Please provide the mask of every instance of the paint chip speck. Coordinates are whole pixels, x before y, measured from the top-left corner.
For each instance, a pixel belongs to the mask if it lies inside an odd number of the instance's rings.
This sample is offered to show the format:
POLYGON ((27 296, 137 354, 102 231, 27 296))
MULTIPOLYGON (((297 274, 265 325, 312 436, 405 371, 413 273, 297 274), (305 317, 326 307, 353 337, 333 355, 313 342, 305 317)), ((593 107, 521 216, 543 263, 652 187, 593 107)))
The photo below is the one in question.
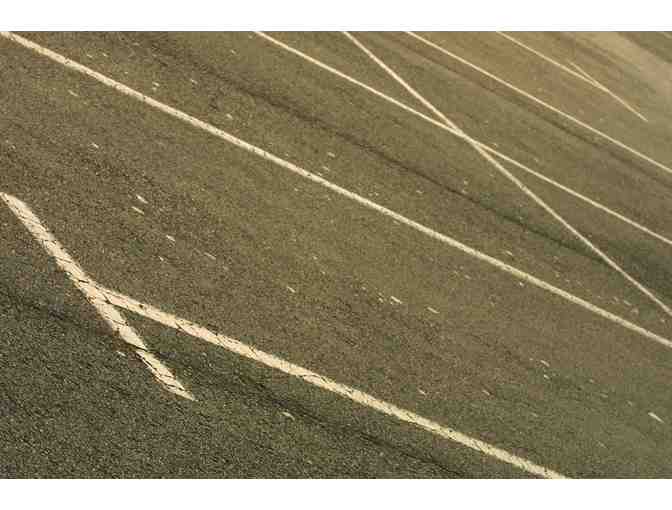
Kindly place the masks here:
POLYGON ((392 301, 397 304, 402 304, 402 301, 397 298, 394 296, 390 296, 391 301, 392 301))
POLYGON ((661 418, 654 413, 649 411, 648 416, 657 421, 661 423, 665 423, 661 418))
POLYGON ((139 214, 144 215, 144 211, 143 211, 135 206, 132 206, 132 209, 139 214))
POLYGON ((173 237, 174 236, 166 235, 166 239, 167 239, 173 243, 177 242, 175 241, 177 240, 173 237))

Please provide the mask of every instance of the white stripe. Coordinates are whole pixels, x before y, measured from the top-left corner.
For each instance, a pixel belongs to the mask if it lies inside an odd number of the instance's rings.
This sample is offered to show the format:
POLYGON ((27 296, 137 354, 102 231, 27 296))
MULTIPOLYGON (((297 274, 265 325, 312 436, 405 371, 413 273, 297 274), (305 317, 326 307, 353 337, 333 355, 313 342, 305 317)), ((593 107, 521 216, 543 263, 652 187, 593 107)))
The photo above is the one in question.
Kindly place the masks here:
POLYGON ((465 140, 490 164, 556 220, 607 264, 664 311, 672 317, 672 310, 664 303, 649 289, 634 278, 569 223, 547 203, 533 192, 482 148, 462 130, 431 103, 412 87, 356 38, 347 32, 343 32, 346 36, 395 80, 424 105, 433 112, 440 119, 453 128, 465 134, 465 140))
POLYGON ((589 81, 592 84, 598 88, 603 87, 599 82, 593 78, 577 64, 573 62, 568 60, 568 61, 580 74, 584 79, 589 81))
POLYGON ((467 134, 448 118, 430 102, 419 93, 412 87, 399 75, 371 51, 353 35, 345 30, 343 34, 349 39, 380 67, 412 95, 441 120, 455 131, 460 133, 464 139, 473 146, 472 138, 467 138, 467 134))
POLYGON ((575 304, 597 315, 659 343, 672 349, 671 341, 645 329, 568 292, 466 245, 449 236, 438 232, 372 201, 337 185, 300 167, 194 117, 149 97, 131 88, 26 39, 14 34, 6 34, 9 38, 69 68, 89 76, 121 93, 138 100, 262 158, 333 191, 366 207, 393 219, 434 239, 491 265, 518 278, 575 304))
MULTIPOLYGON (((259 36, 279 47, 345 80, 410 113, 459 138, 465 139, 465 135, 449 126, 432 118, 354 78, 298 50, 262 32, 256 32, 259 36)), ((483 149, 516 166, 522 170, 592 206, 667 244, 672 246, 672 240, 655 232, 635 221, 630 219, 598 202, 585 196, 578 192, 561 184, 542 174, 535 171, 514 159, 479 141, 471 139, 483 149)))
POLYGON ((626 108, 641 119, 647 122, 649 121, 633 107, 605 86, 592 77, 577 65, 571 62, 579 71, 578 73, 540 52, 525 44, 512 36, 502 32, 497 33, 515 44, 536 55, 546 61, 556 66, 579 79, 588 83, 599 90, 609 95, 626 108))
POLYGON ((105 292, 100 290, 83 270, 72 258, 60 244, 56 238, 44 227, 40 221, 23 202, 12 196, 0 192, 0 197, 7 205, 14 214, 41 245, 56 261, 59 266, 112 329, 117 332, 124 341, 135 349, 136 353, 146 365, 155 378, 169 391, 184 398, 195 400, 194 398, 164 364, 148 351, 147 346, 132 327, 128 325, 122 314, 108 302, 108 297, 105 292))
POLYGON ((663 170, 668 173, 672 174, 672 169, 665 165, 616 139, 555 107, 530 94, 487 71, 461 57, 426 39, 413 32, 406 32, 406 33, 427 45, 471 68, 514 91, 532 101, 548 109, 610 142, 651 164, 663 170))
POLYGON ((118 330, 124 340, 135 347, 138 354, 151 369, 153 374, 171 391, 186 398, 194 399, 180 384, 166 367, 150 353, 146 351, 146 346, 115 307, 119 307, 247 358, 299 378, 303 381, 349 399, 357 403, 398 419, 512 465, 531 474, 549 478, 565 478, 561 474, 516 456, 494 446, 442 425, 353 388, 338 383, 328 378, 275 356, 256 349, 233 338, 217 334, 192 322, 175 316, 125 295, 101 286, 87 276, 81 268, 69 255, 56 239, 24 203, 12 196, 0 192, 0 197, 67 274, 113 329, 118 330))
POLYGON ((561 474, 536 464, 489 444, 382 400, 364 392, 337 382, 301 366, 289 362, 277 356, 262 351, 233 338, 213 332, 202 326, 108 289, 103 289, 112 304, 227 350, 241 356, 300 379, 307 383, 339 395, 359 404, 413 425, 444 438, 516 467, 531 474, 548 478, 565 478, 561 474))
POLYGON ((571 64, 579 71, 583 74, 599 88, 609 95, 614 99, 621 104, 627 109, 644 121, 649 123, 648 119, 623 99, 617 95, 596 79, 590 75, 577 64, 570 61, 571 64))

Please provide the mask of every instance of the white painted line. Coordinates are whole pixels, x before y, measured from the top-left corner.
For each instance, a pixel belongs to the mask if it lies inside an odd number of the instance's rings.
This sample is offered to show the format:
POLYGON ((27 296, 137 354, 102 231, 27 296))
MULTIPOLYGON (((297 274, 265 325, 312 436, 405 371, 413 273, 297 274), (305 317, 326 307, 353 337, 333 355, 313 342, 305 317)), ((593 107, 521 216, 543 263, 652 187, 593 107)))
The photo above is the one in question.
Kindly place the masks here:
POLYGON ((429 46, 473 69, 514 91, 532 101, 550 110, 568 120, 595 134, 647 162, 672 175, 672 169, 667 166, 618 140, 597 129, 565 112, 547 103, 533 95, 517 87, 459 56, 432 42, 413 32, 406 32, 411 36, 429 46))
MULTIPOLYGON (((353 84, 419 118, 466 141, 466 135, 441 122, 434 119, 358 80, 262 32, 257 32, 257 35, 288 52, 293 54, 304 60, 353 84)), ((592 206, 667 244, 672 246, 672 240, 662 235, 657 233, 598 202, 585 196, 574 190, 557 182, 493 148, 475 139, 470 139, 487 151, 514 165, 522 170, 592 206)))
POLYGON ((583 74, 599 88, 609 95, 623 106, 641 119, 648 123, 648 119, 623 99, 617 95, 609 89, 604 85, 591 76, 584 70, 575 63, 570 61, 570 64, 583 74))
POLYGON ((33 236, 41 245, 55 260, 58 265, 107 323, 125 342, 133 347, 136 353, 147 366, 152 374, 168 391, 185 398, 195 400, 194 398, 164 364, 149 352, 147 346, 132 327, 128 325, 122 314, 114 307, 109 304, 108 297, 105 292, 100 290, 91 279, 66 251, 57 240, 42 224, 29 208, 23 202, 12 196, 0 192, 0 197, 33 236))
MULTIPOLYGON (((503 154, 490 150, 488 151, 495 154, 503 160, 508 162, 519 168, 529 174, 534 176, 552 186, 588 204, 654 238, 672 247, 672 239, 662 235, 635 221, 580 193, 572 189, 557 182, 550 178, 503 154)), ((487 151, 489 147, 481 145, 487 151)))
POLYGON ((489 444, 382 400, 364 392, 337 382, 329 378, 276 356, 262 351, 231 337, 215 333, 202 326, 108 289, 103 289, 113 305, 155 321, 166 326, 227 350, 243 357, 298 378, 307 383, 339 395, 359 404, 418 427, 441 437, 462 445, 503 462, 510 464, 528 473, 547 478, 564 478, 564 475, 536 464, 489 444))
POLYGON ((559 62, 513 37, 503 32, 497 32, 498 34, 517 45, 577 78, 588 83, 599 90, 609 95, 623 106, 642 120, 648 123, 648 119, 644 116, 628 103, 605 86, 597 81, 577 65, 571 62, 570 63, 578 69, 578 73, 559 62))
POLYGON ((371 59, 415 98, 419 101, 438 118, 457 132, 464 133, 459 127, 450 120, 430 102, 420 94, 393 70, 371 51, 353 35, 345 30, 343 34, 371 59))
POLYGON ((354 36, 344 31, 346 36, 379 66, 441 120, 449 126, 465 135, 465 140, 489 163, 501 174, 517 187, 534 202, 549 214, 610 267, 646 296, 666 313, 672 317, 672 310, 649 289, 633 277, 612 259, 576 229, 540 197, 531 190, 521 181, 504 167, 489 153, 479 146, 477 142, 471 138, 428 100, 417 91, 398 74, 389 67, 354 36))
POLYGON ((195 400, 166 367, 147 350, 143 341, 127 323, 116 307, 124 309, 242 356, 300 379, 305 382, 349 399, 357 403, 416 426, 427 431, 514 466, 533 475, 549 478, 566 478, 561 474, 433 421, 348 386, 340 384, 319 374, 243 343, 233 338, 217 334, 201 326, 104 287, 92 280, 70 256, 51 233, 46 229, 25 203, 14 197, 0 192, 0 197, 15 215, 53 258, 109 325, 122 336, 125 341, 136 348, 136 352, 147 365, 158 380, 172 392, 189 399, 195 400))
POLYGON ((577 64, 569 60, 568 61, 581 75, 584 79, 588 81, 593 85, 598 88, 602 87, 600 83, 592 77, 577 64))
POLYGON ((658 416, 654 413, 649 411, 648 416, 657 421, 664 424, 664 421, 658 416))
MULTIPOLYGON (((91 77, 121 93, 138 100, 219 138, 260 157, 370 209, 390 218, 438 241, 499 269, 523 281, 542 289, 583 308, 599 316, 672 349, 672 341, 618 316, 564 290, 475 249, 449 236, 436 231, 370 200, 335 184, 273 154, 240 139, 214 126, 149 97, 131 88, 26 39, 14 34, 0 33, 5 34, 10 39, 69 68, 91 77)), ((436 123, 440 126, 448 127, 441 123, 436 123)))

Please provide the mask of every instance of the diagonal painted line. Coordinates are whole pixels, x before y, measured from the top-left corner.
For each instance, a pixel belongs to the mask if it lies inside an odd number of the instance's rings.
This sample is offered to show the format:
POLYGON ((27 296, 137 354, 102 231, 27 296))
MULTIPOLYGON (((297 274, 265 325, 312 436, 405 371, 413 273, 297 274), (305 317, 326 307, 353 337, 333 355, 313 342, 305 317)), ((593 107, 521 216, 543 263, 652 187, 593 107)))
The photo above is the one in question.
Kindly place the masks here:
POLYGON ((600 89, 622 105, 627 109, 644 121, 649 122, 647 118, 639 112, 627 102, 619 96, 613 92, 604 85, 598 81, 579 66, 575 63, 570 61, 570 64, 575 67, 578 71, 584 75, 600 89))
POLYGON ((594 86, 597 88, 602 88, 603 86, 598 82, 594 79, 577 64, 573 62, 568 60, 569 63, 578 71, 579 75, 589 82, 594 86))
POLYGON ((542 199, 537 195, 482 148, 462 130, 400 76, 364 45, 354 36, 347 32, 343 33, 359 48, 395 80, 446 124, 465 134, 466 140, 482 157, 533 201, 543 209, 602 260, 667 314, 672 317, 672 310, 649 289, 633 277, 605 253, 583 235, 542 199))
MULTIPOLYGON (((87 67, 15 34, 1 33, 0 34, 68 68, 88 76, 117 91, 176 118, 275 164, 295 174, 322 186, 363 206, 399 222, 427 236, 524 281, 585 309, 592 313, 672 349, 672 341, 618 316, 545 281, 475 249, 449 236, 436 231, 394 211, 331 182, 298 166, 199 119, 158 101, 87 67)), ((448 129, 444 124, 436 122, 438 125, 448 129)))
POLYGON ((501 36, 513 43, 526 50, 577 78, 588 83, 594 87, 610 96, 635 115, 646 122, 649 120, 623 99, 592 77, 577 65, 572 62, 570 62, 579 72, 574 71, 563 64, 551 58, 510 35, 503 32, 496 32, 501 36))
POLYGON ((617 146, 633 155, 672 175, 672 169, 651 157, 646 155, 639 151, 599 130, 527 92, 513 85, 480 67, 451 52, 431 41, 413 32, 406 32, 412 37, 480 73, 523 96, 535 103, 551 111, 593 133, 617 146))
POLYGON ((87 300, 111 328, 128 344, 133 347, 139 358, 143 361, 157 381, 169 391, 181 397, 191 400, 195 399, 165 365, 152 354, 137 333, 126 321, 122 314, 113 306, 109 304, 108 297, 83 270, 68 253, 53 235, 40 221, 25 203, 14 197, 0 192, 0 198, 8 207, 46 251, 50 255, 55 259, 58 266, 65 272, 76 288, 82 292, 87 300))
MULTIPOLYGON (((431 124, 438 128, 450 133, 455 136, 464 140, 466 135, 442 122, 436 120, 358 80, 262 32, 257 32, 258 36, 290 53, 365 90, 370 93, 431 124)), ((473 138, 474 143, 490 153, 530 174, 552 186, 557 188, 631 226, 662 242, 672 246, 672 240, 627 217, 584 195, 532 169, 520 162, 473 138)))
POLYGON ((517 456, 495 446, 443 425, 354 388, 337 382, 320 374, 253 347, 231 337, 215 333, 204 327, 109 289, 101 289, 114 305, 216 346, 223 348, 238 355, 300 379, 304 382, 348 399, 356 403, 415 426, 443 438, 459 444, 508 464, 533 475, 548 478, 566 478, 562 474, 517 456))
POLYGON ((155 377, 170 391, 182 397, 194 400, 193 396, 187 392, 166 366, 146 350, 145 344, 116 308, 121 308, 217 346, 266 366, 298 378, 307 383, 331 392, 357 403, 467 447, 478 452, 514 466, 533 475, 548 478, 565 478, 561 474, 477 439, 379 399, 359 390, 336 382, 317 373, 255 348, 230 337, 215 333, 195 323, 165 312, 157 308, 101 286, 91 279, 66 251, 52 233, 48 231, 25 203, 10 195, 0 192, 0 198, 53 258, 104 319, 124 340, 135 348, 136 352, 149 367, 155 377))

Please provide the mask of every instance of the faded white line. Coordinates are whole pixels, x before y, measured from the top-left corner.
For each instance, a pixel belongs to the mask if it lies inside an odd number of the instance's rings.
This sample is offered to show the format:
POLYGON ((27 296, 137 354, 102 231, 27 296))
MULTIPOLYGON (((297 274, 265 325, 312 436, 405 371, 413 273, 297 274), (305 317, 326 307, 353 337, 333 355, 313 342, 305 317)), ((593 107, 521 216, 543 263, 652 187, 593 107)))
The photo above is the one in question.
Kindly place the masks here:
POLYGON ((526 50, 577 78, 588 83, 599 90, 609 95, 623 106, 642 120, 648 123, 648 119, 628 103, 604 85, 600 83, 577 65, 571 62, 570 63, 578 69, 578 73, 557 61, 517 39, 503 32, 496 32, 500 35, 513 43, 526 50))
POLYGON ((464 134, 467 142, 489 163, 501 174, 516 186, 527 196, 544 210, 608 265, 665 312, 672 317, 672 310, 664 303, 649 289, 633 277, 605 253, 583 235, 550 206, 503 166, 454 123, 450 120, 437 108, 380 59, 354 36, 347 32, 343 32, 349 39, 397 82, 429 109, 440 119, 448 125, 464 134))
POLYGON ((519 88, 476 65, 417 34, 413 32, 406 32, 407 34, 442 53, 473 69, 510 89, 532 101, 550 110, 568 120, 595 134, 647 162, 672 175, 672 170, 667 166, 618 140, 563 111, 553 106, 531 94, 519 88))
POLYGON ((632 113, 639 117, 642 120, 648 123, 648 119, 632 106, 627 102, 604 85, 596 79, 590 75, 577 64, 571 61, 568 62, 584 75, 600 89, 604 92, 609 95, 632 113))
POLYGON ((93 281, 72 258, 54 236, 43 225, 26 204, 14 197, 0 192, 0 197, 20 221, 67 275, 72 282, 84 295, 87 300, 114 331, 128 344, 133 347, 136 353, 146 365, 154 377, 169 391, 184 398, 195 400, 194 398, 164 364, 148 351, 147 346, 134 329, 128 325, 122 314, 108 302, 108 296, 95 285, 93 281))
MULTIPOLYGON (((536 286, 583 308, 597 315, 672 349, 672 341, 643 328, 547 282, 466 245, 451 237, 436 231, 355 193, 348 190, 256 146, 242 140, 214 126, 158 101, 93 70, 15 34, 7 34, 10 39, 69 68, 93 78, 119 92, 170 115, 296 174, 320 185, 361 205, 388 217, 446 245, 456 249, 530 284, 536 286)), ((441 123, 436 123, 440 126, 448 127, 441 123)))
POLYGON ((569 64, 573 66, 581 75, 585 80, 587 80, 592 84, 598 88, 602 87, 601 86, 601 85, 577 64, 569 60, 568 59, 569 64))
POLYGON ((227 350, 233 353, 300 379, 304 382, 328 391, 389 416, 418 427, 443 438, 457 443, 537 476, 548 478, 566 478, 562 474, 510 453, 504 450, 428 419, 419 415, 349 386, 337 382, 320 374, 253 347, 231 337, 215 333, 205 327, 163 311, 159 309, 108 289, 103 289, 112 304, 186 334, 227 350))
MULTIPOLYGON (((358 80, 284 43, 262 32, 257 32, 257 35, 288 52, 293 54, 300 58, 357 86, 413 115, 418 117, 440 129, 450 133, 459 138, 465 139, 465 135, 442 122, 436 120, 358 80)), ((514 165, 522 170, 555 187, 594 207, 667 244, 672 246, 672 240, 586 196, 534 170, 520 162, 477 140, 471 139, 485 150, 514 165)))

